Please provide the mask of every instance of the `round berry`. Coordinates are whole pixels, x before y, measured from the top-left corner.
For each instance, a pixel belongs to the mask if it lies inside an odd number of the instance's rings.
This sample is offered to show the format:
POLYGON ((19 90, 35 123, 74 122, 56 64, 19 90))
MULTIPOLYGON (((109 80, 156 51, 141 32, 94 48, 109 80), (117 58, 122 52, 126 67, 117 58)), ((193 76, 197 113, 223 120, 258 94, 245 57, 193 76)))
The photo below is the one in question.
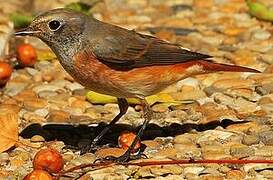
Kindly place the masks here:
POLYGON ((24 177, 23 180, 53 180, 53 177, 47 172, 43 170, 33 170, 33 171, 24 177))
POLYGON ((7 63, 3 62, 0 62, 0 85, 5 85, 10 78, 10 77, 12 73, 13 68, 7 63))
POLYGON ((45 170, 51 173, 57 173, 62 170, 64 165, 64 161, 61 155, 57 150, 51 148, 47 148, 39 151, 35 156, 33 161, 33 165, 34 169, 38 169, 45 170))
MULTIPOLYGON (((121 132, 121 133, 118 139, 118 143, 119 147, 123 148, 124 149, 128 149, 129 147, 133 142, 136 136, 133 132, 125 131, 121 132)), ((136 151, 140 148, 141 144, 141 142, 142 141, 138 140, 133 150, 136 151)))
POLYGON ((17 57, 19 64, 23 67, 30 67, 32 66, 36 63, 37 59, 37 54, 35 49, 32 45, 24 43, 22 44, 21 44, 17 47, 16 51, 17 57))

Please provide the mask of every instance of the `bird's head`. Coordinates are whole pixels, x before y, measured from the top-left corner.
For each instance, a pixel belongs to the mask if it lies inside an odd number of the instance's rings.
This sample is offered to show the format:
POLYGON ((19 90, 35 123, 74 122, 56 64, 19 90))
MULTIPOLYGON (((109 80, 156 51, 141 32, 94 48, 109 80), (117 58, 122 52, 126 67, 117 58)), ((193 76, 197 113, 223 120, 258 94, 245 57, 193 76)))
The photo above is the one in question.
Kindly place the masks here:
POLYGON ((34 18, 34 19, 28 27, 22 30, 16 32, 15 35, 26 36, 26 35, 33 36, 37 37, 43 41, 51 47, 54 46, 79 40, 79 36, 81 35, 84 30, 84 27, 86 19, 86 15, 79 13, 75 12, 71 10, 61 8, 57 9, 51 10, 41 14, 34 18))

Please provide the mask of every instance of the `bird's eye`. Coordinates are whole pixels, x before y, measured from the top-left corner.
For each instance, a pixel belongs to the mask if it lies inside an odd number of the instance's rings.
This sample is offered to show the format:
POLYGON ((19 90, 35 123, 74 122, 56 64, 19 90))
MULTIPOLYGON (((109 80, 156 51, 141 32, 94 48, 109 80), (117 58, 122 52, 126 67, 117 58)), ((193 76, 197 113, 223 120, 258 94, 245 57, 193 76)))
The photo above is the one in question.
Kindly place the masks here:
POLYGON ((55 31, 59 29, 61 25, 60 21, 56 20, 53 20, 48 23, 48 28, 49 26, 50 30, 55 31))

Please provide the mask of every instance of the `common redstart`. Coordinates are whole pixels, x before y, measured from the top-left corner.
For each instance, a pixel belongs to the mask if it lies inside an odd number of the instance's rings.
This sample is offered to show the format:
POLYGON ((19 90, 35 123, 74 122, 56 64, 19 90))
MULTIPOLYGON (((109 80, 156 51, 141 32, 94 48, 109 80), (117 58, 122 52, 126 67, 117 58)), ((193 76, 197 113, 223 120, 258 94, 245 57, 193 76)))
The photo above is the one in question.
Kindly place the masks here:
POLYGON ((26 29, 16 32, 15 35, 28 35, 37 37, 47 44, 53 51, 66 71, 78 82, 90 90, 117 97, 120 112, 109 124, 92 142, 84 151, 88 151, 92 149, 109 129, 114 124, 127 112, 128 106, 127 98, 136 97, 142 102, 145 121, 138 132, 136 137, 132 144, 123 155, 113 160, 122 162, 130 160, 130 154, 137 141, 141 136, 145 128, 152 117, 153 112, 145 99, 145 97, 159 92, 168 86, 190 76, 201 74, 221 71, 244 72, 249 72, 258 73, 259 71, 250 68, 233 65, 222 64, 216 63, 211 60, 211 56, 191 51, 174 44, 168 42, 149 35, 138 33, 133 30, 129 30, 110 24, 103 22, 85 14, 66 9, 55 9, 46 12, 36 17, 26 29))

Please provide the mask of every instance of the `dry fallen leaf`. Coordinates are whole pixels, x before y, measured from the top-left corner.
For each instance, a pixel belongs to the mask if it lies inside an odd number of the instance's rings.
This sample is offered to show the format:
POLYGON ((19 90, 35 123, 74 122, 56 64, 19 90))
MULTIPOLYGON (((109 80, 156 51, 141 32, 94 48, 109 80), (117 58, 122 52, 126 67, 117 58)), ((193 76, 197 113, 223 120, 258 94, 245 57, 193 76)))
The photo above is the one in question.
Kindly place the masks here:
POLYGON ((6 151, 8 149, 15 145, 18 141, 19 136, 18 127, 18 115, 15 113, 8 113, 8 114, 0 116, 0 130, 1 128, 0 135, 0 152, 6 151))

